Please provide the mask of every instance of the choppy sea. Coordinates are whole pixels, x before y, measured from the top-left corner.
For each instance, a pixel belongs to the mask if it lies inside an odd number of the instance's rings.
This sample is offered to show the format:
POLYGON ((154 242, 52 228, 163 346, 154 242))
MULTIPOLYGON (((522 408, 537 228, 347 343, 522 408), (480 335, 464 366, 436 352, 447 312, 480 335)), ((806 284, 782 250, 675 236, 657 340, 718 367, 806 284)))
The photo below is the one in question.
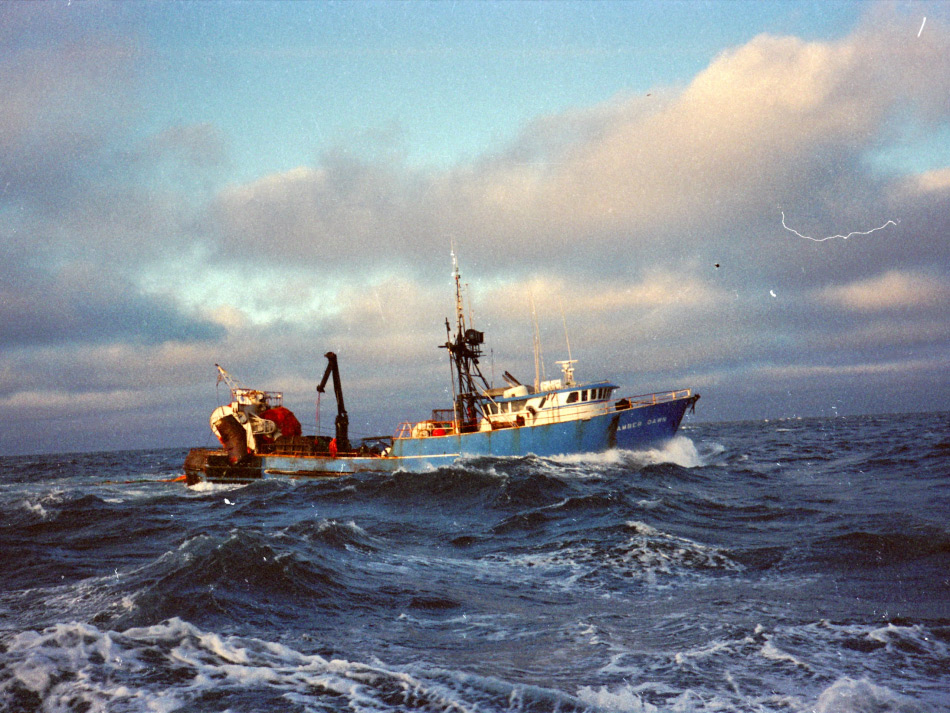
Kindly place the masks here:
POLYGON ((713 424, 689 424, 665 449, 560 458, 475 459, 424 474, 368 475, 321 481, 272 480, 241 487, 160 482, 180 474, 185 449, 0 458, 0 711, 368 712, 373 711, 804 711, 877 713, 950 710, 950 413, 713 424))

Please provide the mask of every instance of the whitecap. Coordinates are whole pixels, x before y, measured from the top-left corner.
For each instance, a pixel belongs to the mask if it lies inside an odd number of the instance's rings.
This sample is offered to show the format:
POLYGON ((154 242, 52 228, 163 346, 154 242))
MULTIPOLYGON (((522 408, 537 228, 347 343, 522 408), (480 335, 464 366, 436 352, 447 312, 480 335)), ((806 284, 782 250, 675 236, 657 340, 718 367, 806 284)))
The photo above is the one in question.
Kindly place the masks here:
MULTIPOLYGON (((700 467, 706 464, 704 457, 700 454, 694 442, 687 436, 681 434, 675 436, 661 446, 639 450, 613 449, 601 452, 596 452, 556 455, 545 459, 556 463, 566 465, 578 465, 599 467, 620 466, 637 466, 671 464, 686 468, 700 467)), ((720 445, 718 453, 725 449, 720 445)), ((586 475, 596 475, 587 471, 586 475)))
POLYGON ((760 655, 769 660, 779 662, 786 662, 798 667, 811 671, 811 667, 791 654, 778 648, 771 640, 766 640, 760 651, 760 655))
POLYGON ((816 713, 864 713, 871 711, 882 713, 929 713, 931 709, 889 689, 871 682, 865 678, 857 680, 845 676, 822 692, 812 710, 816 713))
POLYGON ((202 494, 211 493, 223 493, 247 487, 250 483, 236 483, 232 484, 218 483, 214 483, 202 481, 187 487, 186 492, 202 494))
POLYGON ((49 514, 45 507, 39 502, 32 502, 29 500, 22 500, 21 504, 24 510, 37 517, 42 521, 45 521, 49 519, 49 514))
POLYGON ((641 465, 654 465, 671 464, 686 468, 694 468, 706 465, 706 460, 700 453, 692 439, 680 433, 659 447, 635 451, 625 451, 628 458, 641 465))
MULTIPOLYGON (((355 710, 438 710, 471 711, 482 709, 474 699, 516 698, 535 693, 533 689, 522 689, 503 682, 478 681, 454 671, 430 676, 424 669, 419 673, 304 653, 283 644, 249 637, 227 636, 204 630, 174 617, 159 624, 114 632, 100 630, 93 625, 75 622, 57 624, 40 632, 24 632, 8 640, 6 650, 0 654, 0 707, 13 704, 25 689, 40 698, 48 710, 147 710, 170 711, 198 701, 212 690, 219 701, 226 701, 230 694, 245 698, 251 690, 261 697, 261 708, 271 709, 282 700, 313 704, 323 694, 342 701, 343 707, 355 710)), ((562 695, 552 691, 542 695, 555 698, 562 695)))
POLYGON ((595 584, 617 577, 639 579, 653 586, 662 585, 664 579, 693 576, 709 570, 732 572, 744 569, 720 549, 661 531, 643 522, 629 521, 625 525, 631 534, 627 539, 615 543, 596 546, 584 543, 557 543, 557 549, 510 555, 494 555, 487 558, 526 571, 541 569, 550 570, 554 576, 545 580, 556 588, 571 588, 581 580, 595 584))
POLYGON ((611 690, 604 686, 595 689, 589 686, 579 688, 577 695, 580 700, 589 705, 601 710, 614 711, 622 711, 632 713, 656 713, 659 709, 642 698, 628 686, 619 687, 611 690))

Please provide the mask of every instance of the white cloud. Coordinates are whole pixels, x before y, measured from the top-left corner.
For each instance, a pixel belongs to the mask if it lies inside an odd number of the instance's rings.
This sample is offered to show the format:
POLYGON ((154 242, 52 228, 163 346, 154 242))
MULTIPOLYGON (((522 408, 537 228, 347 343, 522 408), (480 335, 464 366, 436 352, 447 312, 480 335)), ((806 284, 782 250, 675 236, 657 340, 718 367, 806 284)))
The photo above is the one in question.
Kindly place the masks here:
POLYGON ((950 168, 943 168, 925 172, 916 176, 913 182, 915 188, 921 192, 928 193, 950 191, 950 168))
POLYGON ((774 366, 763 367, 753 370, 758 377, 763 377, 768 380, 812 380, 839 377, 868 377, 886 375, 899 375, 906 378, 916 372, 935 373, 946 370, 950 365, 949 360, 917 359, 905 359, 880 362, 866 362, 850 364, 830 365, 816 364, 808 365, 774 366))
MULTIPOLYGON (((916 112, 928 119, 950 119, 944 100, 950 89, 950 34, 935 22, 925 43, 895 43, 884 19, 843 39, 827 42, 761 35, 720 55, 681 92, 665 90, 650 97, 620 96, 604 104, 537 119, 503 153, 449 171, 420 173, 389 159, 366 163, 337 152, 324 157, 318 167, 302 167, 227 190, 219 196, 216 213, 222 244, 238 254, 278 263, 301 262, 350 269, 381 261, 431 267, 453 236, 460 245, 476 246, 493 269, 530 273, 538 268, 595 270, 600 259, 642 271, 661 260, 670 265, 692 258, 715 238, 767 272, 776 268, 769 254, 757 250, 763 227, 777 224, 782 206, 840 224, 867 223, 869 205, 880 200, 880 179, 863 170, 860 157, 880 143, 894 114, 916 112)), ((942 173, 922 178, 923 185, 942 185, 942 173)))
POLYGON ((877 312, 887 310, 911 308, 931 308, 950 304, 950 282, 945 278, 921 272, 890 270, 875 277, 840 285, 823 288, 816 293, 816 299, 820 302, 860 312, 877 312))

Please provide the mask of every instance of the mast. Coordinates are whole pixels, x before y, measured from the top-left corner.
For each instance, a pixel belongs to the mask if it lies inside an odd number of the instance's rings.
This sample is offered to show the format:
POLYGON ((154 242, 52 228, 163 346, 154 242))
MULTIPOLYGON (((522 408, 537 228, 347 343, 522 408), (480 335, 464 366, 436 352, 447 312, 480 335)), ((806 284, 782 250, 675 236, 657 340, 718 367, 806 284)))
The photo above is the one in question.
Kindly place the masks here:
POLYGON ((573 361, 573 360, 567 326, 566 323, 566 317, 563 305, 563 302, 559 301, 562 318, 568 355, 568 361, 573 361))
POLYGON ((466 325, 460 276, 457 258, 453 249, 452 254, 456 299, 456 332, 453 338, 450 322, 446 319, 447 341, 442 347, 448 349, 453 375, 453 390, 456 427, 460 431, 476 427, 481 413, 480 405, 481 399, 476 379, 480 380, 486 390, 489 386, 480 371, 478 364, 482 355, 481 346, 484 342, 484 334, 466 325))
POLYGON ((541 342, 536 308, 533 291, 529 291, 533 328, 533 343, 535 371, 534 388, 537 393, 540 389, 540 381, 543 374, 543 360, 541 354, 541 342))

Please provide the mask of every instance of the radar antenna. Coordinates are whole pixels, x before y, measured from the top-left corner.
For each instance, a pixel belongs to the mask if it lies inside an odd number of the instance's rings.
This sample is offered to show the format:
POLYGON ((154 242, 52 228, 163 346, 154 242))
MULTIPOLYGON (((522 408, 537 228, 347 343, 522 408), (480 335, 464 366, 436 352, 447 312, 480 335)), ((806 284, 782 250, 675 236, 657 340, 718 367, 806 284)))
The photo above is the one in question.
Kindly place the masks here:
POLYGON ((561 367, 563 375, 565 387, 575 386, 574 375, 574 365, 578 360, 570 359, 568 360, 558 361, 554 362, 561 367))

